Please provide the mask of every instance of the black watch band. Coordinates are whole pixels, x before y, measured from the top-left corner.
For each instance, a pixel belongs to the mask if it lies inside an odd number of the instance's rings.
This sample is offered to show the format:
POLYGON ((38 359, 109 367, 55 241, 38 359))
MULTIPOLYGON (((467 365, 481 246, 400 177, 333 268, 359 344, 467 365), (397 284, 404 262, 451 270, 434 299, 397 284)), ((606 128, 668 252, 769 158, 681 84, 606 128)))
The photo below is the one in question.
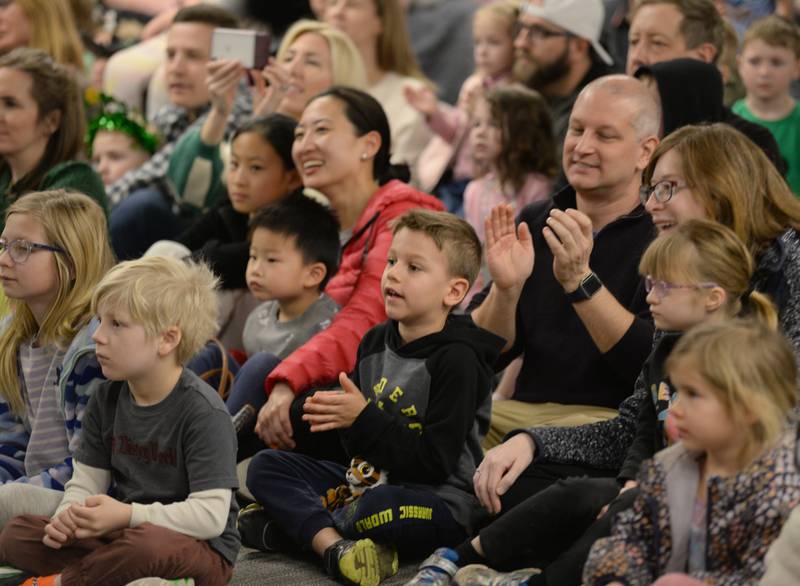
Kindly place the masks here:
POLYGON ((600 289, 603 285, 598 276, 592 271, 588 276, 583 279, 576 290, 566 294, 567 299, 572 303, 575 303, 587 300, 594 296, 600 289))

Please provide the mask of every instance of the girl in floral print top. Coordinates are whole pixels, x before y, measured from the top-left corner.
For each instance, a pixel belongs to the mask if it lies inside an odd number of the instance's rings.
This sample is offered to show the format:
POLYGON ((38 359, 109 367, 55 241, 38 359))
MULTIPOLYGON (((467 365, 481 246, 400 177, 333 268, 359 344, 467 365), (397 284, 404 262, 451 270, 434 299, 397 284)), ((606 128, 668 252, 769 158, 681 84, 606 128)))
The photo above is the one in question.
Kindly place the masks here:
POLYGON ((796 403, 797 369, 794 354, 785 337, 762 324, 744 320, 699 326, 681 337, 665 365, 677 396, 669 412, 680 441, 644 465, 640 477, 640 493, 631 509, 619 515, 612 536, 595 542, 584 570, 584 585, 622 584, 629 586, 648 584, 667 573, 678 572, 669 582, 688 585, 712 583, 718 586, 756 584, 764 572, 764 555, 794 507, 800 502, 800 479, 795 458, 795 431, 789 431, 790 414, 796 403))

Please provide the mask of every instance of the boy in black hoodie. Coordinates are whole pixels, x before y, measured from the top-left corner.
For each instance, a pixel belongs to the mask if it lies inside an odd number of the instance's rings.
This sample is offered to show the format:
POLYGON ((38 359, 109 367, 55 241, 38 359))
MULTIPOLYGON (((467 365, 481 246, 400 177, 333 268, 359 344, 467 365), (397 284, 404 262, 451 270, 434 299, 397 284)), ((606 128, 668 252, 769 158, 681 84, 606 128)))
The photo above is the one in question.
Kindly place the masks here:
POLYGON ((397 571, 397 551, 421 556, 444 543, 456 544, 472 531, 477 510, 471 479, 482 456, 480 436, 489 423, 491 367, 505 341, 475 325, 469 316, 450 315, 468 291, 480 267, 481 245, 471 225, 450 214, 413 209, 397 220, 381 285, 388 321, 370 330, 361 342, 352 381, 341 372, 339 390, 317 392, 305 402, 305 417, 313 432, 340 429, 343 443, 354 460, 349 468, 287 451, 265 450, 252 459, 246 484, 264 509, 241 516, 240 527, 247 544, 266 549, 275 544, 276 534, 284 531, 292 541, 322 556, 328 574, 354 584, 374 585, 397 571))

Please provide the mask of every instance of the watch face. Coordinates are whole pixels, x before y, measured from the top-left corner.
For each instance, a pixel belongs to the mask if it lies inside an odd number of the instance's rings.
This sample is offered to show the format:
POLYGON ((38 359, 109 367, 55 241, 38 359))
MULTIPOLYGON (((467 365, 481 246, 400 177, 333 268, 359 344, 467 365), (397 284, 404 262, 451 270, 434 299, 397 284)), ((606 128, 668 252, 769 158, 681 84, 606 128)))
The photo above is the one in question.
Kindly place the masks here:
POLYGON ((602 287, 602 283, 596 274, 592 273, 582 282, 581 287, 585 292, 587 294, 587 298, 592 296, 602 287))
POLYGON ((592 273, 584 279, 576 290, 567 295, 568 300, 574 303, 587 300, 591 298, 602 287, 602 283, 595 273, 592 273))

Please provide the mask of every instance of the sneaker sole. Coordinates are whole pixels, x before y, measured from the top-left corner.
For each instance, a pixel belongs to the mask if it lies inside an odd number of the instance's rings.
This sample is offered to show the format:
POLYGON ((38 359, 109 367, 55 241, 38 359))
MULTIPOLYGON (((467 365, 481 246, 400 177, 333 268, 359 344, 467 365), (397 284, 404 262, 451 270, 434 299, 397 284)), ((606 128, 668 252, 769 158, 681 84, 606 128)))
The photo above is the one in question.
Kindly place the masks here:
POLYGON ((395 549, 375 544, 371 539, 361 539, 350 550, 345 553, 339 561, 339 569, 342 576, 353 584, 361 586, 378 586, 383 579, 393 576, 398 570, 399 565, 395 549))

